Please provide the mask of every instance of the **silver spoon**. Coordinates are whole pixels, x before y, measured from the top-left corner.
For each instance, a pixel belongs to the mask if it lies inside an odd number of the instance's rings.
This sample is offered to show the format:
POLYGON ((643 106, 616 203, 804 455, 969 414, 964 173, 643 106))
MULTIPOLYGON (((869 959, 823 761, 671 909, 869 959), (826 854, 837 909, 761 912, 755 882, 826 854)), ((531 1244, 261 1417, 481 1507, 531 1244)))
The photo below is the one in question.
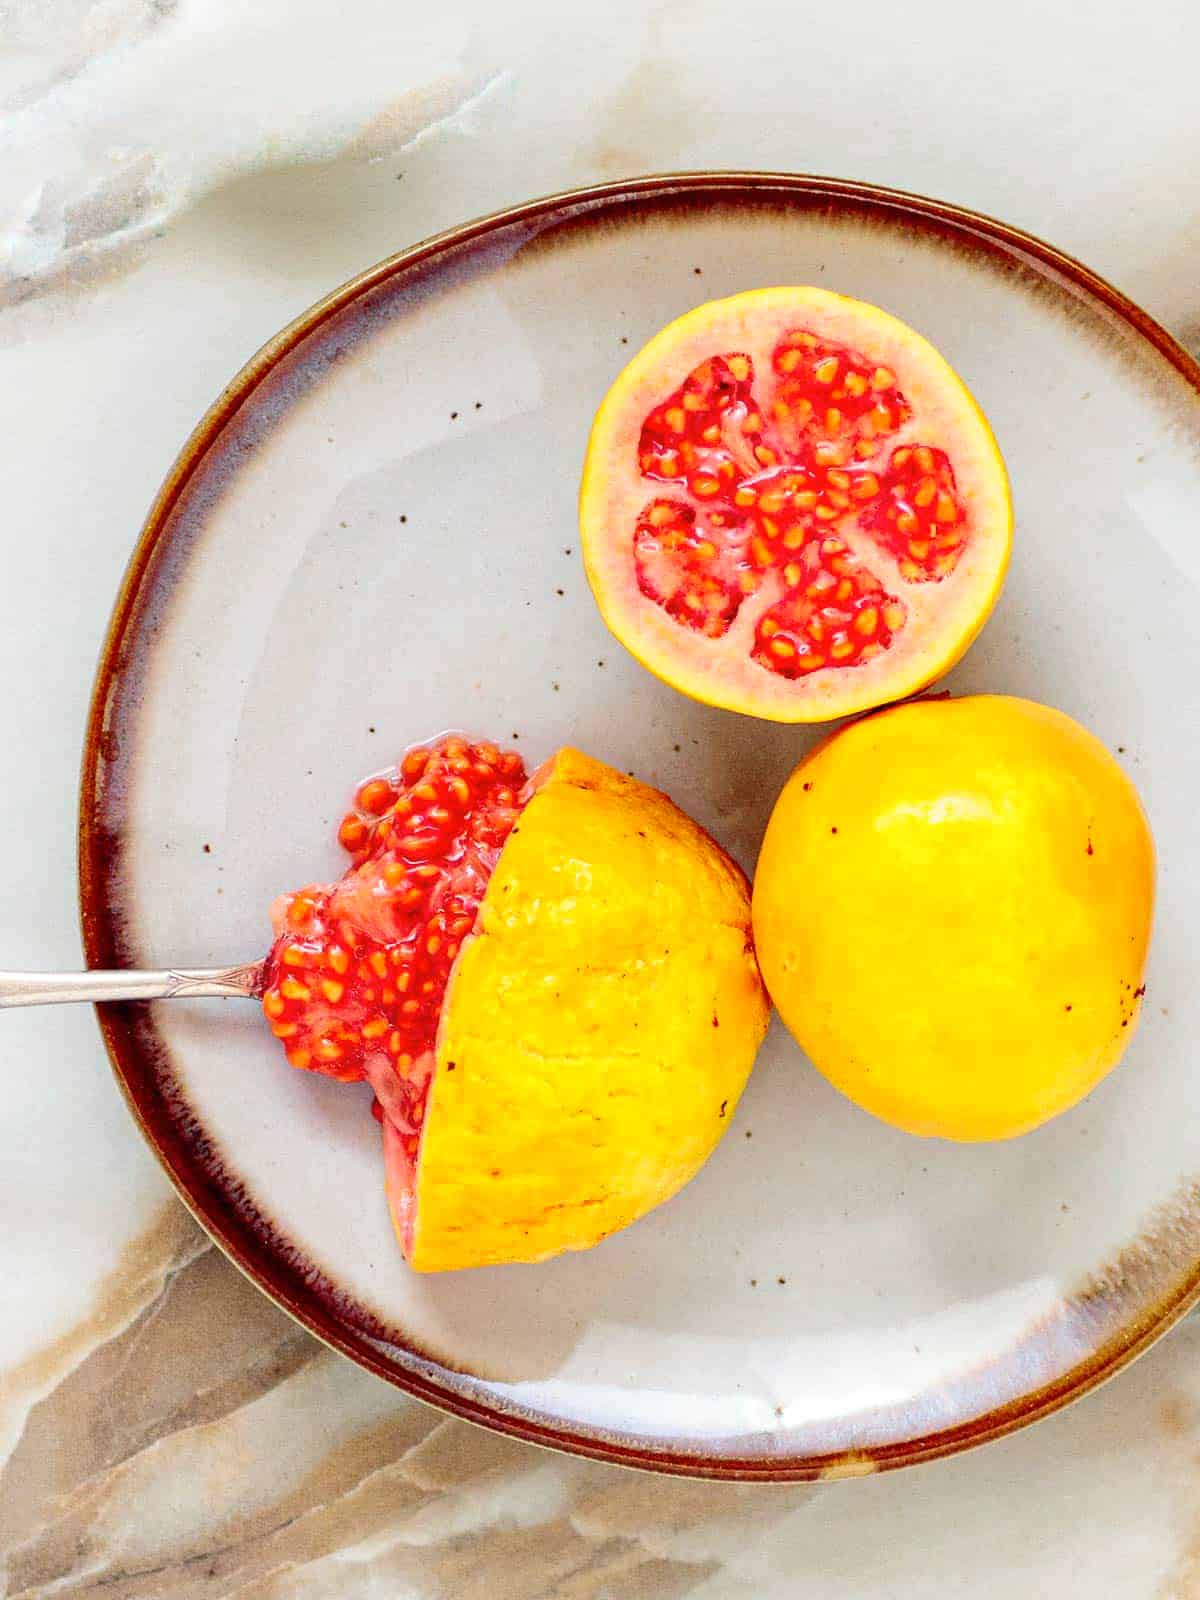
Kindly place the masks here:
POLYGON ((266 962, 260 961, 224 969, 175 969, 162 971, 100 970, 76 973, 29 973, 0 971, 0 1008, 75 1002, 224 997, 260 998, 263 992, 266 962))

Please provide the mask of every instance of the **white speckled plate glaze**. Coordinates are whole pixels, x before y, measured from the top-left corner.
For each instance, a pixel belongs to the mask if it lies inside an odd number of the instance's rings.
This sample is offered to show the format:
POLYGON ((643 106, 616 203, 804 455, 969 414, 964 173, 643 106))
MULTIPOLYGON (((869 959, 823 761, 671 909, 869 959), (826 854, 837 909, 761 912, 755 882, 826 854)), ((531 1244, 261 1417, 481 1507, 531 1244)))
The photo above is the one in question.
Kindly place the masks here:
MULTIPOLYGON (((1092 274, 1033 239, 950 206, 828 180, 723 174, 644 180, 535 203, 419 246, 366 273, 284 331, 235 379, 183 451, 150 517, 116 613, 97 689, 81 802, 84 922, 92 964, 209 964, 255 957, 268 943, 267 904, 279 890, 340 868, 332 829, 353 784, 416 739, 452 725, 514 741, 533 763, 568 741, 667 790, 751 868, 773 797, 812 735, 694 705, 645 673, 605 633, 579 567, 574 498, 590 415, 625 358, 662 324, 704 299, 764 284, 817 282, 881 304, 930 336, 962 374, 991 418, 1015 482, 1017 530, 1013 570, 998 611, 947 687, 1021 694, 1062 706, 1113 748, 1144 794, 1161 850, 1161 898, 1144 1021, 1123 1066, 1070 1115, 1015 1143, 969 1147, 913 1139, 877 1123, 837 1096, 776 1025, 728 1137, 699 1178, 673 1202, 592 1252, 541 1265, 420 1278, 403 1266, 389 1224, 369 1093, 288 1069, 254 1007, 227 1003, 106 1008, 102 1026, 131 1107, 188 1203, 237 1262, 314 1332, 383 1376, 452 1411, 543 1443, 666 1471, 770 1479, 847 1475, 937 1455, 1030 1421, 1114 1371, 1183 1311, 1200 1289, 1200 1157, 1194 1063, 1200 1027, 1200 856, 1193 816, 1200 787, 1200 372, 1158 327, 1092 274)), ((954 952, 898 952, 925 986, 954 952)))

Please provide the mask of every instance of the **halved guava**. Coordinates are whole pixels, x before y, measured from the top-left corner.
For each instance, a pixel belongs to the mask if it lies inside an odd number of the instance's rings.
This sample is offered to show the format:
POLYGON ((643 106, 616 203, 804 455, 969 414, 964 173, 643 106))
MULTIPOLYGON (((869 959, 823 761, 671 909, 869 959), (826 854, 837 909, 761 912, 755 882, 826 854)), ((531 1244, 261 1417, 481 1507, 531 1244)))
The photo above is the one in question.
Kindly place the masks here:
POLYGON ((961 658, 997 601, 1010 555, 1012 517, 1007 475, 993 435, 975 400, 941 355, 913 329, 873 306, 820 288, 758 289, 701 306, 662 330, 616 379, 595 418, 583 474, 580 524, 587 575, 610 630, 641 662, 665 681, 704 702, 782 722, 820 722, 867 709, 923 689, 961 658))
POLYGON ((765 1029, 768 1007, 753 952, 747 879, 714 841, 665 796, 571 749, 562 750, 529 780, 517 755, 452 735, 408 753, 397 767, 364 783, 339 832, 352 863, 338 883, 307 888, 278 901, 263 1010, 294 1066, 372 1085, 383 1133, 388 1198, 402 1250, 418 1271, 535 1260, 592 1245, 668 1198, 696 1173, 727 1128, 765 1029))

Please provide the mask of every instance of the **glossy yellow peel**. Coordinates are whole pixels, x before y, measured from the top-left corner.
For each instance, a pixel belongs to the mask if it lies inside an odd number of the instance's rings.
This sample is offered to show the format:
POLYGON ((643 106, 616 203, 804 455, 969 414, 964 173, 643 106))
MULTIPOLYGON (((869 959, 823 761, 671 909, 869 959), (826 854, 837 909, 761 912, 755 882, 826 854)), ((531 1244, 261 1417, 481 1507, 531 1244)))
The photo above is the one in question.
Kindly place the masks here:
POLYGON ((411 1265, 422 1272, 542 1258, 589 1247, 670 1197, 695 1174, 727 1129, 767 1024, 767 1005, 750 945, 749 886, 728 857, 665 796, 569 748, 559 753, 503 849, 482 903, 477 934, 464 946, 448 988, 421 1148, 411 1265))
POLYGON ((753 905, 755 938, 765 981, 785 1022, 819 1069, 848 1097, 878 1117, 910 1132, 959 1140, 997 1140, 1026 1132, 1075 1104, 1117 1063, 1137 1026, 1153 910, 1155 862, 1150 830, 1136 791, 1113 757, 1088 731, 1060 712, 1022 699, 982 696, 908 703, 860 720, 827 739, 792 775, 772 814, 757 869, 753 905))

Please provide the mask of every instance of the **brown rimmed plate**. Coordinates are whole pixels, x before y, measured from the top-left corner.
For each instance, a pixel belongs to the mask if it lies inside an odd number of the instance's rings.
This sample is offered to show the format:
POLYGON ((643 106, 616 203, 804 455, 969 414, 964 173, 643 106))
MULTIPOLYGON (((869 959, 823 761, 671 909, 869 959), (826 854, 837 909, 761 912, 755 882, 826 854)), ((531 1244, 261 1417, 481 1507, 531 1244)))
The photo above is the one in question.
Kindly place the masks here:
MULTIPOLYGON (((1188 958, 1200 942, 1200 864, 1192 815, 1200 778, 1196 683, 1200 682, 1200 371, 1160 327, 1087 269, 1025 234, 956 207, 858 184, 797 176, 725 173, 646 178, 547 198, 451 231, 377 265, 303 315, 251 360, 196 428, 151 510, 115 612, 96 686, 81 799, 81 888, 87 955, 93 965, 229 962, 262 952, 273 894, 338 867, 331 827, 353 782, 418 737, 455 725, 513 740, 536 761, 567 740, 668 790, 751 866, 771 800, 810 736, 692 705, 648 676, 611 641, 594 611, 579 565, 573 499, 593 407, 627 355, 660 325, 700 300, 765 283, 816 282, 880 303, 934 339, 989 412, 1014 478, 1018 523, 1013 572, 998 612, 948 686, 1023 694, 1057 704, 1092 727, 1129 767, 1151 810, 1162 862, 1160 911, 1144 1023, 1124 1065, 1077 1110, 1023 1141, 975 1148, 912 1140, 857 1113, 773 1030, 730 1135, 700 1178, 666 1208, 588 1254, 543 1265, 422 1279, 406 1272, 391 1239, 368 1095, 286 1069, 252 1006, 105 1007, 101 1027, 130 1108, 185 1201, 235 1262, 312 1332, 380 1376, 449 1411, 546 1445, 665 1472, 769 1481, 850 1475, 934 1457, 1007 1432, 1087 1390, 1140 1352, 1200 1294, 1200 1143, 1193 1131, 1193 1061, 1200 1011, 1188 958)), ((953 949, 896 952, 929 987, 953 949)))

